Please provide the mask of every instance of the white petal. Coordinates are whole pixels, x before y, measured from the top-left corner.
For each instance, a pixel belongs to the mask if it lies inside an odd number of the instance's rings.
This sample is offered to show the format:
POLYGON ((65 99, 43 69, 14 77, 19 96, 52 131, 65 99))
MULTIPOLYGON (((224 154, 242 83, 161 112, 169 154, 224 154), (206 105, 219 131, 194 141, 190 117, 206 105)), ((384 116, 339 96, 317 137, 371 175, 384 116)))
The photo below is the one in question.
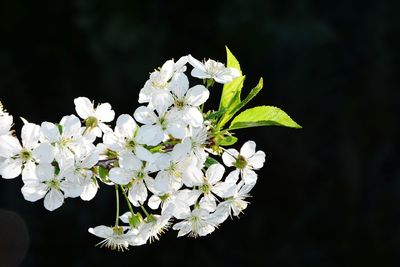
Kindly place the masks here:
POLYGON ((0 117, 0 136, 8 134, 13 123, 13 117, 9 115, 3 115, 1 116, 0 117))
POLYGON ((18 139, 12 136, 6 135, 2 135, 4 136, 0 136, 0 157, 9 158, 7 157, 12 157, 20 153, 20 152, 22 148, 20 144, 18 139))
POLYGON ((122 137, 129 138, 133 137, 137 127, 137 125, 133 118, 129 115, 127 114, 123 114, 118 117, 116 125, 116 134, 122 137))
POLYGON ((199 205, 200 203, 200 208, 205 209, 210 212, 212 212, 216 210, 216 202, 215 197, 211 194, 207 194, 200 200, 199 205))
POLYGON ((205 86, 201 85, 196 85, 188 90, 188 91, 185 98, 186 98, 188 104, 194 106, 199 106, 204 103, 206 102, 206 101, 209 97, 209 91, 205 86))
POLYGON ((184 118, 183 118, 186 123, 194 127, 199 127, 202 125, 203 121, 203 116, 201 112, 195 107, 189 107, 185 109, 185 111, 184 118))
POLYGON ((187 133, 186 126, 180 123, 169 123, 167 127, 167 132, 173 136, 174 137, 178 139, 182 139, 185 137, 187 133))
POLYGON ((132 216, 132 213, 130 212, 125 212, 124 214, 119 217, 122 222, 128 224, 129 224, 129 221, 132 216))
POLYGON ((239 154, 237 150, 233 149, 227 149, 222 155, 222 159, 224 164, 228 167, 229 167, 233 166, 236 161, 235 156, 236 158, 239 154))
POLYGON ((40 126, 32 123, 28 123, 23 126, 21 132, 21 137, 23 145, 26 148, 34 148, 37 144, 39 142, 40 134, 40 126))
POLYGON ((151 99, 150 100, 150 104, 157 110, 158 114, 164 114, 167 110, 174 102, 174 100, 170 92, 168 91, 164 91, 158 90, 157 93, 155 93, 153 94, 151 99))
POLYGON ((82 119, 86 119, 90 116, 92 116, 94 115, 94 111, 93 104, 88 98, 84 97, 79 97, 74 100, 75 108, 76 111, 80 118, 81 117, 82 119))
POLYGON ((201 193, 199 190, 193 190, 185 189, 177 192, 177 199, 178 199, 184 202, 189 206, 191 206, 195 204, 199 197, 201 193))
POLYGON ((188 62, 196 69, 198 69, 202 71, 202 72, 206 72, 206 70, 204 64, 192 56, 190 55, 188 55, 188 62))
POLYGON ((121 143, 121 139, 112 132, 108 132, 104 134, 103 139, 104 144, 109 148, 116 151, 120 151, 124 149, 123 145, 121 143))
POLYGON ((135 110, 134 115, 135 120, 141 123, 146 124, 154 124, 157 122, 158 118, 156 114, 150 109, 149 108, 144 106, 140 106, 135 110))
POLYGON ((195 166, 188 166, 190 167, 186 168, 182 175, 182 180, 185 185, 189 187, 198 186, 202 185, 203 183, 203 175, 204 175, 200 168, 198 168, 195 166))
POLYGON ((160 73, 161 76, 165 82, 169 80, 172 76, 174 72, 174 62, 173 60, 169 60, 165 62, 161 68, 160 73))
POLYGON ((62 182, 61 183, 60 187, 63 191, 66 199, 67 197, 74 198, 79 197, 83 191, 83 187, 79 184, 79 181, 72 181, 66 180, 62 182))
POLYGON ((265 160, 265 153, 262 151, 257 151, 253 156, 248 159, 248 164, 254 169, 259 169, 263 167, 265 160))
POLYGON ((38 200, 43 198, 46 194, 48 189, 46 185, 42 183, 26 183, 21 189, 22 194, 23 194, 25 200, 29 201, 34 202, 38 200))
POLYGON ((178 73, 174 75, 171 81, 171 90, 178 99, 180 99, 184 97, 189 88, 189 81, 186 75, 182 73, 178 73))
POLYGON ((136 138, 139 143, 154 146, 159 144, 164 138, 164 132, 160 126, 158 125, 144 125, 139 128, 136 138))
POLYGON ((22 169, 22 162, 20 159, 16 159, 8 158, 1 164, 0 168, 0 172, 1 176, 5 179, 12 179, 18 177, 21 173, 22 169))
POLYGON ((125 185, 132 181, 133 175, 133 173, 121 168, 114 168, 110 170, 109 175, 109 179, 113 182, 117 184, 125 185))
POLYGON ((55 124, 48 122, 43 122, 41 125, 41 130, 42 134, 45 138, 45 140, 47 140, 50 142, 55 142, 59 140, 60 136, 59 130, 55 124))
POLYGON ((225 180, 225 182, 231 183, 232 184, 236 184, 239 178, 240 171, 239 169, 235 169, 235 170, 229 173, 225 180))
POLYGON ((54 159, 54 147, 47 143, 41 143, 38 147, 33 150, 33 155, 36 160, 41 163, 51 163, 54 159))
POLYGON ((241 76, 242 75, 241 73, 238 69, 234 68, 227 68, 228 71, 230 76, 234 79, 241 76))
POLYGON ((223 182, 219 182, 213 186, 212 191, 214 193, 218 196, 222 198, 225 198, 232 197, 236 192, 237 187, 235 183, 223 182))
POLYGON ((207 79, 211 78, 211 76, 207 71, 203 71, 197 68, 195 68, 191 71, 191 75, 194 77, 201 79, 207 79))
POLYGON ((61 125, 63 125, 63 129, 62 136, 66 137, 70 137, 78 135, 80 131, 81 125, 79 118, 74 115, 69 115, 71 116, 64 116, 60 122, 61 125))
POLYGON ((98 188, 97 184, 93 182, 89 182, 84 186, 83 191, 80 196, 82 200, 87 201, 88 201, 92 200, 95 196, 97 192, 98 188))
POLYGON ((190 214, 191 210, 189 205, 183 201, 179 200, 177 200, 175 201, 169 205, 168 206, 168 210, 171 206, 172 208, 172 215, 177 219, 183 219, 187 218, 190 214))
POLYGON ((161 200, 158 196, 154 195, 153 195, 149 198, 148 202, 148 206, 152 209, 154 210, 159 208, 161 201, 161 200))
POLYGON ((115 113, 112 109, 111 105, 108 103, 104 103, 102 104, 101 104, 96 108, 95 113, 96 118, 103 122, 110 122, 114 119, 115 115, 115 113))
POLYGON ((246 160, 255 154, 256 145, 254 141, 248 141, 241 147, 240 151, 240 155, 242 155, 246 160))
POLYGON ((191 225, 186 221, 181 221, 183 222, 176 223, 173 227, 174 230, 179 230, 178 234, 178 238, 179 237, 183 236, 187 234, 191 231, 191 225))
POLYGON ((94 151, 93 151, 86 157, 84 159, 81 164, 81 167, 89 169, 96 165, 99 160, 99 154, 98 154, 94 151))
POLYGON ((47 194, 44 200, 44 206, 47 210, 52 211, 58 208, 62 205, 64 201, 64 197, 61 191, 60 190, 52 189, 47 193, 47 194))
POLYGON ((139 145, 135 147, 134 152, 139 159, 145 161, 150 162, 154 162, 154 158, 152 153, 148 150, 142 146, 139 145))
POLYGON ((142 181, 134 183, 134 184, 130 189, 128 193, 129 200, 131 201, 134 206, 139 206, 145 202, 147 198, 147 193, 148 195, 147 189, 143 181, 142 181))
POLYGON ((38 179, 36 175, 36 165, 34 162, 30 161, 29 161, 24 164, 24 167, 22 171, 22 179, 24 182, 24 183, 32 181, 38 181, 38 179))
POLYGON ((133 153, 129 152, 126 152, 120 155, 119 163, 121 168, 132 171, 136 171, 140 169, 142 165, 142 163, 133 153))
POLYGON ((213 164, 207 169, 206 174, 207 179, 208 177, 208 181, 210 184, 214 184, 222 179, 225 169, 221 164, 213 164))
POLYGON ((242 179, 244 180, 245 184, 255 184, 257 180, 257 175, 254 171, 247 168, 246 168, 242 170, 242 179))
POLYGON ((39 164, 36 168, 36 174, 40 181, 48 181, 54 178, 55 174, 55 167, 49 164, 43 163, 44 164, 39 164))
POLYGON ((105 226, 101 225, 94 228, 90 228, 89 227, 88 232, 101 238, 108 238, 113 235, 113 229, 110 227, 105 226))

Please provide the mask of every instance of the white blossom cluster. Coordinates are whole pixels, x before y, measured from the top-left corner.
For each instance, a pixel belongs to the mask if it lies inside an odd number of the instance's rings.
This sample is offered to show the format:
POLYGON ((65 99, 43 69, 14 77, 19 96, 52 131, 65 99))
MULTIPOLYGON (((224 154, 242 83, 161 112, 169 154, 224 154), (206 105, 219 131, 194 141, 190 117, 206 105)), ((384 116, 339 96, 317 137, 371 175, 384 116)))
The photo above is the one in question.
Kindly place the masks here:
POLYGON ((39 125, 25 120, 21 132, 21 142, 10 129, 14 120, 1 106, 0 115, 0 175, 5 179, 15 178, 21 175, 24 185, 21 190, 25 199, 33 202, 44 199, 44 207, 51 211, 61 207, 67 198, 78 198, 87 201, 94 199, 100 185, 115 188, 117 203, 117 214, 114 226, 96 226, 88 231, 104 240, 98 244, 118 250, 126 250, 130 246, 139 246, 155 240, 169 227, 178 231, 178 237, 188 235, 195 237, 210 234, 229 217, 238 216, 247 207, 249 194, 257 181, 256 171, 263 166, 265 159, 264 151, 256 151, 256 144, 252 141, 245 142, 239 151, 216 146, 214 140, 216 124, 203 113, 203 106, 211 94, 208 87, 214 83, 226 84, 241 75, 240 71, 213 60, 201 62, 189 55, 181 58, 177 61, 169 60, 151 74, 139 94, 139 106, 132 115, 126 114, 118 116, 114 130, 109 125, 116 117, 109 103, 96 105, 87 98, 81 97, 74 99, 76 114, 65 116, 58 123, 44 122, 39 125), (191 86, 186 72, 188 63, 192 66, 191 76, 200 79, 198 84, 191 86), (119 201, 125 201, 129 210, 125 213, 120 212, 119 201))

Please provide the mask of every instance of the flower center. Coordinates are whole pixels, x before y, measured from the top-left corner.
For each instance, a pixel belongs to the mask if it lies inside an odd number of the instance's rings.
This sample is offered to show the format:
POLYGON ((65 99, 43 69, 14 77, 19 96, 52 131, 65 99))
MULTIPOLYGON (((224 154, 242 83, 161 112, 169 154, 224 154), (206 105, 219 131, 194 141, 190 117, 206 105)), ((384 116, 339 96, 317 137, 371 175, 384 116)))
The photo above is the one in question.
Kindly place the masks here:
POLYGON ((60 181, 54 178, 53 179, 47 182, 47 184, 50 188, 55 189, 59 189, 60 185, 60 181))
POLYGON ((177 100, 175 103, 176 108, 180 110, 181 109, 184 107, 185 107, 185 103, 184 100, 180 99, 181 100, 177 100))
POLYGON ((235 163, 234 166, 239 169, 243 169, 247 166, 247 162, 245 158, 241 155, 239 155, 238 158, 237 158, 235 163))
POLYGON ((129 149, 133 150, 136 146, 137 144, 134 139, 131 139, 126 142, 126 147, 129 149))
POLYGON ((208 183, 203 184, 200 188, 200 189, 203 193, 207 194, 211 191, 211 187, 213 187, 208 183))
POLYGON ((28 149, 23 149, 20 153, 20 158, 23 159, 21 160, 25 162, 31 159, 32 158, 32 154, 31 151, 27 150, 28 149))
POLYGON ((161 201, 165 202, 163 201, 165 201, 171 196, 167 193, 168 194, 165 194, 161 196, 158 197, 162 200, 161 201))
POLYGON ((98 123, 98 119, 95 117, 91 116, 89 117, 85 120, 85 124, 87 128, 93 128, 97 127, 98 123))

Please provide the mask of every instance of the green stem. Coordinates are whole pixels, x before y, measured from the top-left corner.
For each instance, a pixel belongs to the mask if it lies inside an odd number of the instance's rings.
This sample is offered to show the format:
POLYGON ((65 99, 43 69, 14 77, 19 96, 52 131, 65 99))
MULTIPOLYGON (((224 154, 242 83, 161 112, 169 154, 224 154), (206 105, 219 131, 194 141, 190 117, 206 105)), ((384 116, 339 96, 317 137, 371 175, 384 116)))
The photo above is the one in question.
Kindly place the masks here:
POLYGON ((142 204, 141 206, 140 206, 144 213, 145 213, 146 217, 149 217, 150 215, 147 211, 143 206, 142 204))
POLYGON ((127 203, 129 209, 131 213, 131 216, 135 215, 134 214, 133 208, 132 207, 131 202, 130 202, 128 197, 123 186, 121 184, 121 190, 124 196, 127 203))
POLYGON ((115 185, 116 197, 116 217, 115 226, 118 227, 119 219, 119 194, 118 185, 115 185))

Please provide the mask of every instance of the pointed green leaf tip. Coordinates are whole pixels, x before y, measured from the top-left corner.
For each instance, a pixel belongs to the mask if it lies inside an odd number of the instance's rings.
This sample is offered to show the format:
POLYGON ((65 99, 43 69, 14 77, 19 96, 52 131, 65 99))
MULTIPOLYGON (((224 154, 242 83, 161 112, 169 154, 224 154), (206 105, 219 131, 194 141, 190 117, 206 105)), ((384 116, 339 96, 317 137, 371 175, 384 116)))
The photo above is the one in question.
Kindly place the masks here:
POLYGON ((227 46, 225 46, 227 55, 227 67, 231 68, 235 68, 239 70, 242 75, 241 68, 239 62, 229 49, 227 46))
MULTIPOLYGON (((235 106, 239 104, 240 102, 240 93, 243 87, 245 76, 244 76, 240 76, 229 83, 228 83, 224 85, 221 97, 220 105, 219 109, 225 108, 227 109, 230 105, 235 106)), ((242 75, 239 62, 236 58, 226 46, 227 60, 227 65, 225 65, 229 68, 235 68, 239 70, 241 74, 242 75)))
POLYGON ((293 120, 285 112, 280 109, 276 107, 270 106, 259 106, 257 107, 245 110, 233 119, 230 125, 230 130, 253 127, 264 126, 281 126, 295 128, 303 128, 293 120))

